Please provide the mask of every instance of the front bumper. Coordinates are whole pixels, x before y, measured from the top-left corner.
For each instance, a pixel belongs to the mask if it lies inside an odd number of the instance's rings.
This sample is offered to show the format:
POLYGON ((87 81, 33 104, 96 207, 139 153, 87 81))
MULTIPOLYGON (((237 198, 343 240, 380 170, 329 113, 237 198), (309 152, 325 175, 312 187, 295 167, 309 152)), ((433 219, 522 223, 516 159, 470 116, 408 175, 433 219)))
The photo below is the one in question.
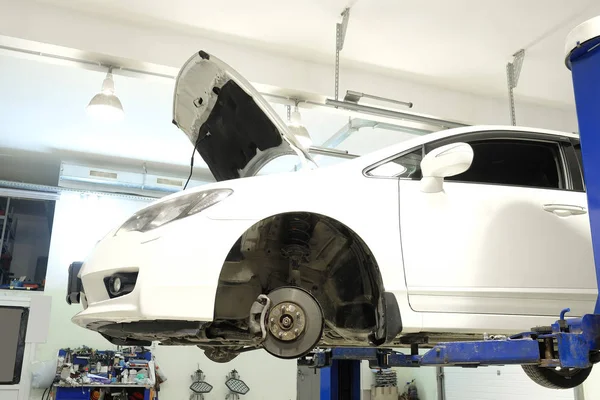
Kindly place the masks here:
POLYGON ((220 271, 230 249, 243 233, 257 221, 250 220, 212 220, 199 214, 167 224, 163 227, 145 233, 133 232, 123 233, 117 236, 110 234, 101 241, 86 260, 79 275, 83 286, 84 293, 81 300, 85 309, 73 317, 73 322, 83 327, 95 330, 107 325, 145 321, 213 321, 215 297, 220 271), (138 272, 136 284, 131 293, 110 299, 105 283, 105 277, 124 272, 138 272))

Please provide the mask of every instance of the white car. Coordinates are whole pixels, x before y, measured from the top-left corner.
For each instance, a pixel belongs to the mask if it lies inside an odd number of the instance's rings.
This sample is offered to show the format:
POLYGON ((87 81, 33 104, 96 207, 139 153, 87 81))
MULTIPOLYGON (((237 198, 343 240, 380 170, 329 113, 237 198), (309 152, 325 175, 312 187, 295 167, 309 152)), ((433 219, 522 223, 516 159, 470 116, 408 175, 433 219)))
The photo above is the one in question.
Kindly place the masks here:
MULTIPOLYGON (((279 358, 298 358, 317 346, 399 346, 480 337, 485 332, 492 334, 516 333, 556 321, 560 309, 571 307, 573 317, 593 312, 598 293, 577 134, 514 127, 478 126, 447 130, 419 137, 326 169, 309 168, 312 160, 283 121, 249 83, 227 65, 211 55, 199 51, 184 65, 177 79, 174 101, 174 123, 189 137, 218 182, 171 195, 143 209, 102 239, 78 272, 83 288, 69 290, 81 298, 84 310, 72 318, 76 324, 99 332, 113 342, 123 344, 156 341, 169 345, 199 345, 213 361, 228 361, 242 351, 261 347, 279 358), (253 177, 266 163, 283 154, 294 154, 308 167, 296 172, 253 177)), ((554 371, 535 367, 560 385, 578 381, 590 371, 554 371)))

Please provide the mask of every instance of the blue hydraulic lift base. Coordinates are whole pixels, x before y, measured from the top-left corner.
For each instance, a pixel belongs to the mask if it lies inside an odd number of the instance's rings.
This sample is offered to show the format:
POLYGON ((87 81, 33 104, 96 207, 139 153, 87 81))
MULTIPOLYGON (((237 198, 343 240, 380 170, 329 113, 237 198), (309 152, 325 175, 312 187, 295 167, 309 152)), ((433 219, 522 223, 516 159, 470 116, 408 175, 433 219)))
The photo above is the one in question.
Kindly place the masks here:
POLYGON ((544 367, 577 368, 587 368, 600 359, 600 315, 588 314, 580 318, 564 319, 567 309, 561 312, 560 319, 553 324, 548 332, 526 332, 506 338, 475 341, 438 343, 423 355, 415 354, 416 350, 406 354, 394 350, 374 347, 362 348, 349 348, 318 349, 304 358, 300 363, 317 368, 328 367, 336 361, 347 360, 368 360, 372 368, 439 366, 475 367, 482 366, 518 364, 538 365, 544 367))

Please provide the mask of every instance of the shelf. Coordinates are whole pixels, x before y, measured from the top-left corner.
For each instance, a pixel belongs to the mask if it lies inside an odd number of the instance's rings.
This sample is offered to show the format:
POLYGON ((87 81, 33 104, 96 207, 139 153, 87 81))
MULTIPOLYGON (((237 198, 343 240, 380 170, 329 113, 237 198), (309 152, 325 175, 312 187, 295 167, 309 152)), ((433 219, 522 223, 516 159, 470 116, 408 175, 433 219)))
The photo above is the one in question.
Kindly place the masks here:
POLYGON ((87 384, 70 386, 68 385, 63 385, 57 384, 53 385, 54 387, 65 388, 73 388, 90 387, 95 388, 104 387, 127 388, 140 388, 149 389, 153 387, 153 385, 148 385, 126 384, 102 384, 98 383, 100 384, 87 384))

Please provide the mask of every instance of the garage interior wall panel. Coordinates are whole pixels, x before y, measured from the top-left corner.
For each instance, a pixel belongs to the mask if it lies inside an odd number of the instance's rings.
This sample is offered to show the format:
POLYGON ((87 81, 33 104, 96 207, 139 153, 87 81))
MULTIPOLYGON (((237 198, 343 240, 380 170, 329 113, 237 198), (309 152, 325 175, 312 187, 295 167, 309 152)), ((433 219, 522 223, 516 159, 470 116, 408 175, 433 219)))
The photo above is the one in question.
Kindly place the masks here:
MULTIPOLYGON (((83 345, 101 349, 116 348, 97 333, 79 327, 71 322, 71 317, 81 309, 80 305, 69 306, 65 301, 65 292, 67 284, 68 267, 71 262, 83 260, 98 241, 110 230, 127 219, 130 215, 149 202, 124 197, 104 195, 81 195, 77 193, 63 193, 57 202, 49 255, 46 294, 52 296, 52 306, 50 326, 47 343, 38 345, 36 356, 37 360, 48 360, 55 359, 58 349, 64 347, 74 348, 83 345)), ((162 370, 167 376, 168 380, 161 386, 160 398, 170 400, 189 398, 190 375, 199 367, 206 373, 206 380, 214 386, 209 398, 225 398, 227 391, 224 384, 226 375, 235 368, 251 389, 247 397, 253 399, 267 399, 290 400, 296 398, 296 377, 297 373, 295 361, 284 361, 276 359, 261 350, 244 354, 228 364, 217 364, 208 360, 200 349, 194 346, 184 347, 154 346, 153 351, 162 370), (269 376, 270 371, 278 371, 276 380, 269 376), (268 385, 263 384, 268 379, 272 383, 268 385), (272 393, 279 393, 275 398, 272 393)), ((32 390, 30 400, 37 400, 41 397, 42 391, 32 390)))
POLYGON ((576 399, 574 390, 556 390, 544 388, 533 382, 524 372, 520 366, 491 366, 493 367, 469 368, 450 367, 444 368, 445 400, 572 400, 576 399))

